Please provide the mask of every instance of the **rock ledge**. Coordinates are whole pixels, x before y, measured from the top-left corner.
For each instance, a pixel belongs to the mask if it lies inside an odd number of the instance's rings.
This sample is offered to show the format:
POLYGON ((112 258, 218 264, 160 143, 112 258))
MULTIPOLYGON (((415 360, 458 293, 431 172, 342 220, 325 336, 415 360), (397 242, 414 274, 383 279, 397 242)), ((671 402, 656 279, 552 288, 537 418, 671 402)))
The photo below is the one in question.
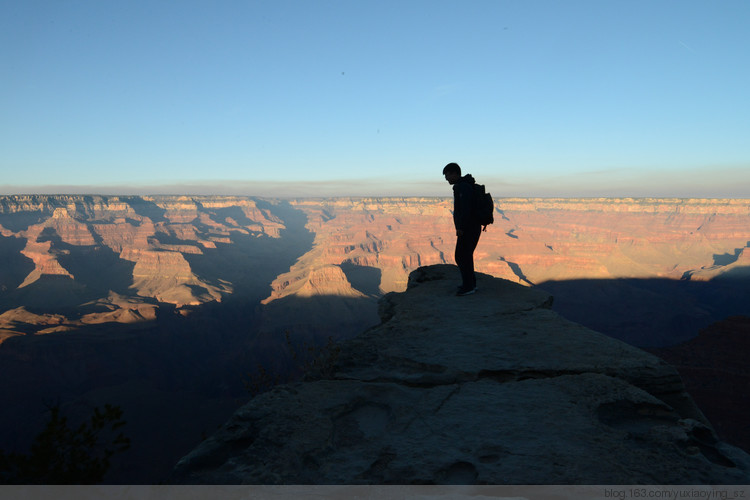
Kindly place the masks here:
POLYGON ((301 383, 280 386, 257 397, 236 412, 221 429, 178 463, 169 482, 192 484, 747 484, 750 480, 750 456, 720 441, 684 389, 676 371, 654 356, 566 320, 549 309, 553 299, 545 292, 481 274, 478 294, 455 297, 458 270, 450 265, 422 267, 410 274, 407 292, 387 294, 380 302, 381 324, 344 343, 325 373, 301 383))

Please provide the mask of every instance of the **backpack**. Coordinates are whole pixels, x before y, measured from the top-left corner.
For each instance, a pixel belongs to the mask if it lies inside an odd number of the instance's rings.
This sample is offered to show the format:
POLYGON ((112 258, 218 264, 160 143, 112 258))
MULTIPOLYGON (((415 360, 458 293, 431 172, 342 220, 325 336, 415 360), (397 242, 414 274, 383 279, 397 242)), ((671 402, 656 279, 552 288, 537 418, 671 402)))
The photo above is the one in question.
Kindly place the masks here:
POLYGON ((486 231, 486 227, 494 222, 494 203, 490 193, 485 192, 485 186, 480 184, 474 184, 474 197, 473 216, 478 223, 483 226, 483 231, 486 231))

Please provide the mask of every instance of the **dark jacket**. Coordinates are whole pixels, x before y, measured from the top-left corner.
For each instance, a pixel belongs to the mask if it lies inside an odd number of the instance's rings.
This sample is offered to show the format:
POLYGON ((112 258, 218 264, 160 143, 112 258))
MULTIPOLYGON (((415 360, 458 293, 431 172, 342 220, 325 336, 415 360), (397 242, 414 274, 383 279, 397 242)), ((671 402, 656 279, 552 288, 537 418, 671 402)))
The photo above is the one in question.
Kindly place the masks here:
POLYGON ((454 205, 453 216, 455 229, 465 231, 479 227, 478 222, 474 219, 472 211, 474 203, 474 188, 475 180, 469 173, 460 179, 457 183, 453 185, 454 199, 454 205))

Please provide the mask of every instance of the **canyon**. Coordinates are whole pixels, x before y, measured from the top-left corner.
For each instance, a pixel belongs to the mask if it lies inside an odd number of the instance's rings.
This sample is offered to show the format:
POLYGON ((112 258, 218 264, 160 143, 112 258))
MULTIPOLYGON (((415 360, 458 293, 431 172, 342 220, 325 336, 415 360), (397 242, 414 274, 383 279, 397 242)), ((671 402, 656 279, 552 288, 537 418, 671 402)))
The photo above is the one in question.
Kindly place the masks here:
MULTIPOLYGON (((250 397, 243 382, 259 372, 285 374, 294 369, 293 353, 354 336, 379 323, 377 299, 388 293, 405 291, 409 273, 421 266, 451 263, 455 239, 449 198, 396 198, 272 199, 212 196, 112 196, 21 195, 0 197, 0 397, 9 403, 0 411, 0 447, 22 447, 39 423, 45 401, 60 400, 75 414, 103 401, 123 405, 135 440, 131 451, 113 466, 111 482, 156 482, 175 462, 250 397)), ((548 199, 498 198, 494 223, 483 233, 475 255, 477 271, 553 294, 553 310, 570 320, 657 354, 700 337, 703 352, 730 352, 737 339, 712 326, 728 318, 750 316, 750 199, 548 199)), ((747 372, 733 366, 731 377, 747 383, 747 372)), ((720 438, 732 442, 721 426, 714 423, 720 438)), ((716 367, 724 361, 712 355, 716 367)))
MULTIPOLYGON (((0 321, 0 341, 14 335, 39 334, 75 329, 85 324, 107 322, 132 323, 154 319, 158 310, 165 305, 184 315, 202 304, 221 301, 238 293, 235 286, 259 289, 269 285, 248 276, 252 263, 274 255, 243 255, 236 239, 279 240, 285 223, 273 212, 279 201, 231 197, 141 197, 21 196, 4 198, 0 204, 0 247, 5 261, 0 278, 2 314, 0 321), (226 258, 216 246, 235 252, 221 271, 215 261, 226 258), (55 287, 63 287, 70 293, 58 294, 55 287), (63 308, 68 314, 54 313, 63 308)), ((495 223, 482 237, 475 255, 476 270, 528 285, 597 280, 666 280, 697 283, 743 277, 750 264, 750 204, 747 200, 577 199, 500 199, 495 223)), ((446 199, 293 199, 285 205, 306 218, 304 230, 314 239, 289 268, 271 279, 271 292, 261 300, 267 306, 286 297, 330 296, 371 299, 391 291, 403 291, 409 272, 419 266, 452 262, 454 238, 450 216, 451 201, 446 199)))

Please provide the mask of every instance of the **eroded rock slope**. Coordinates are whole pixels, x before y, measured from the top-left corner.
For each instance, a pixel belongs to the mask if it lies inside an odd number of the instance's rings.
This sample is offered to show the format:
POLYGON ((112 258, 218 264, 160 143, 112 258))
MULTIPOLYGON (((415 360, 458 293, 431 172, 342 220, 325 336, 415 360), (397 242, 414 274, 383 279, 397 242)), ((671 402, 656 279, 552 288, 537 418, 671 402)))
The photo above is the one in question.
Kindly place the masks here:
POLYGON ((687 394, 675 370, 650 354, 566 320, 549 309, 551 297, 542 291, 481 274, 478 294, 465 297, 454 296, 458 273, 454 266, 438 265, 419 268, 410 275, 407 292, 386 294, 380 305, 382 324, 345 343, 321 365, 321 372, 304 382, 276 387, 242 407, 222 428, 179 462, 170 481, 178 483, 322 484, 417 483, 560 484, 748 483, 750 459, 744 452, 718 441, 711 427, 687 394))

